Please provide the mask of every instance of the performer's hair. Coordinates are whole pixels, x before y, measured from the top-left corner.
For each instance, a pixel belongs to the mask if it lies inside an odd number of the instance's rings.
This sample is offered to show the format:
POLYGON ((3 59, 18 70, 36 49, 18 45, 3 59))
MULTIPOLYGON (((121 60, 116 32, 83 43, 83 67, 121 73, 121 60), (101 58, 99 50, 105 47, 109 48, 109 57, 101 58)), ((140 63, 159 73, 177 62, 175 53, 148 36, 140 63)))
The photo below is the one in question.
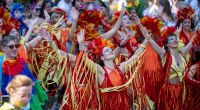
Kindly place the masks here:
POLYGON ((6 90, 9 94, 10 92, 11 89, 15 89, 19 87, 26 86, 32 86, 33 84, 32 80, 28 77, 24 75, 18 75, 14 76, 14 77, 8 85, 7 84, 6 90))
POLYGON ((8 44, 8 42, 12 41, 16 41, 18 44, 20 42, 20 38, 15 36, 4 36, 2 37, 1 46, 4 47, 8 44))
POLYGON ((160 5, 164 6, 163 7, 163 12, 165 12, 173 21, 174 19, 174 18, 172 14, 170 4, 168 0, 159 0, 160 5))
POLYGON ((52 8, 54 4, 53 4, 51 0, 45 0, 42 2, 41 9, 39 17, 44 18, 45 18, 44 11, 46 4, 48 3, 52 4, 51 5, 52 8))

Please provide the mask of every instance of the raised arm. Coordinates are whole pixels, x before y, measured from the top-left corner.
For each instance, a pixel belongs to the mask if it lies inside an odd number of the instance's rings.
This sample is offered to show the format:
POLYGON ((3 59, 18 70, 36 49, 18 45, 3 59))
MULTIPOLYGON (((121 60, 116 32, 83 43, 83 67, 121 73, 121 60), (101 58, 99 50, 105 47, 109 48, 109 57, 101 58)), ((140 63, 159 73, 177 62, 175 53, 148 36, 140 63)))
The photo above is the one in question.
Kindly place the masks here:
POLYGON ((31 26, 30 24, 29 29, 24 38, 25 38, 25 43, 30 39, 33 29, 34 25, 40 20, 37 18, 33 21, 32 20, 31 26))
POLYGON ((130 64, 133 60, 137 59, 140 54, 141 56, 141 54, 146 48, 146 44, 149 42, 147 41, 149 40, 145 39, 142 44, 141 43, 139 47, 131 57, 132 58, 130 58, 126 61, 121 63, 120 65, 120 69, 124 72, 124 71, 126 64, 130 64))
POLYGON ((194 35, 188 44, 181 49, 181 53, 186 54, 191 50, 193 46, 192 41, 193 43, 193 39, 195 39, 196 35, 194 35))
POLYGON ((122 49, 123 48, 124 48, 126 44, 129 39, 129 36, 131 35, 127 34, 127 35, 124 33, 120 31, 117 32, 117 33, 119 37, 120 43, 118 45, 113 51, 115 55, 115 56, 119 55, 122 49))
POLYGON ((26 48, 27 52, 31 52, 33 49, 33 48, 37 47, 42 40, 44 39, 48 40, 46 39, 50 38, 50 35, 48 31, 44 29, 40 29, 40 30, 37 37, 27 43, 25 43, 26 48))
POLYGON ((112 29, 107 32, 100 35, 100 37, 104 39, 108 39, 112 37, 119 29, 121 25, 122 21, 125 11, 124 4, 122 4, 122 9, 120 13, 120 15, 117 21, 112 29))
POLYGON ((158 53, 161 59, 163 58, 166 52, 166 50, 158 45, 152 38, 149 38, 149 43, 151 46, 156 52, 157 53, 158 53))

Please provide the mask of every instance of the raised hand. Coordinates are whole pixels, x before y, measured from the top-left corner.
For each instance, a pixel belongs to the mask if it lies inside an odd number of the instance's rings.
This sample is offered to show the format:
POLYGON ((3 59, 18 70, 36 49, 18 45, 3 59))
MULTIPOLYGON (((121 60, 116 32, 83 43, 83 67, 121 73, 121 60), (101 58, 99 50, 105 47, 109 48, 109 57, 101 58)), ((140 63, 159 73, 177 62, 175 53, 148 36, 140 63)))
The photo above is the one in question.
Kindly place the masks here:
POLYGON ((140 18, 135 14, 132 16, 134 21, 137 25, 139 25, 141 24, 140 18))
POLYGON ((50 34, 46 29, 42 28, 41 30, 40 28, 38 35, 42 37, 44 40, 51 41, 51 35, 50 34))
POLYGON ((79 11, 75 9, 77 8, 73 7, 71 11, 71 13, 73 20, 77 20, 79 16, 79 11))
POLYGON ((175 34, 179 36, 179 35, 182 30, 182 22, 179 27, 178 26, 175 32, 175 34))
POLYGON ((82 28, 79 32, 77 37, 78 43, 83 43, 85 39, 85 30, 83 29, 82 28))

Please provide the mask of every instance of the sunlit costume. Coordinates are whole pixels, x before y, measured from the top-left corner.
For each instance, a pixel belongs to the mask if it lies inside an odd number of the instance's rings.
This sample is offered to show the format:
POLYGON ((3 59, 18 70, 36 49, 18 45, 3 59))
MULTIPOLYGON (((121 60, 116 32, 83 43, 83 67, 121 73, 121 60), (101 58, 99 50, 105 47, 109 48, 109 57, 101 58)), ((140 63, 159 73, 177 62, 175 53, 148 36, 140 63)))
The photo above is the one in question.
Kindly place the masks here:
MULTIPOLYGON (((111 73, 107 73, 105 69, 107 67, 104 67, 105 73, 105 78, 102 84, 98 86, 98 77, 97 64, 94 63, 90 60, 85 52, 81 52, 77 57, 76 60, 75 65, 73 70, 72 79, 69 89, 66 92, 64 96, 63 104, 62 108, 63 110, 72 109, 84 110, 91 109, 100 109, 104 110, 117 109, 130 109, 130 105, 129 98, 127 93, 128 87, 132 88, 134 86, 136 78, 135 78, 138 74, 138 70, 140 67, 141 63, 139 59, 137 59, 130 64, 127 64, 126 69, 125 68, 126 73, 124 74, 123 75, 117 66, 112 70, 111 69, 111 73)), ((103 48, 107 45, 106 41, 102 40, 99 38, 95 40, 95 44, 98 44, 98 48, 96 45, 93 49, 97 51, 93 51, 98 57, 101 56, 103 48)))

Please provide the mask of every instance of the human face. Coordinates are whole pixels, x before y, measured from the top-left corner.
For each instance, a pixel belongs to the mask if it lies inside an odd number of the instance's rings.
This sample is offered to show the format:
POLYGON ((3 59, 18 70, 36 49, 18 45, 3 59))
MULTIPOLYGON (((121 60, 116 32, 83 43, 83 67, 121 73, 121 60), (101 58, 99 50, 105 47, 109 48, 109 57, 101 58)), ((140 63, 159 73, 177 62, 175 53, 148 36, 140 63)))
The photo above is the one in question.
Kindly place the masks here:
POLYGON ((168 42, 167 46, 171 48, 173 48, 176 47, 174 48, 178 47, 178 40, 176 35, 172 35, 168 37, 168 42))
POLYGON ((191 27, 191 20, 190 19, 186 19, 184 20, 183 21, 183 29, 189 31, 191 27))
POLYGON ((49 14, 51 11, 51 3, 49 1, 47 4, 46 2, 45 9, 45 11, 46 9, 49 14))
POLYGON ((115 57, 115 56, 111 48, 109 47, 104 47, 102 51, 102 58, 103 56, 102 60, 108 60, 116 58, 115 57))
POLYGON ((27 105, 31 97, 32 93, 32 86, 31 85, 29 86, 24 86, 18 87, 14 89, 11 90, 10 94, 11 98, 10 98, 13 105, 17 107, 17 108, 21 108, 27 105))
POLYGON ((130 26, 131 24, 131 22, 128 15, 125 15, 123 18, 122 25, 125 26, 130 26))
POLYGON ((57 23, 62 16, 60 13, 52 13, 51 20, 52 18, 52 23, 55 24, 57 23))
POLYGON ((19 45, 17 42, 18 41, 12 41, 14 40, 10 41, 9 41, 7 45, 4 47, 3 46, 3 50, 5 54, 8 59, 16 59, 17 55, 18 55, 18 51, 19 45))
POLYGON ((18 32, 14 27, 9 34, 10 36, 14 36, 19 37, 19 33, 18 32))
POLYGON ((15 10, 14 13, 15 18, 17 19, 21 19, 22 15, 22 12, 19 10, 15 10))
POLYGON ((39 16, 41 9, 42 8, 38 5, 33 9, 33 13, 35 16, 39 16))

